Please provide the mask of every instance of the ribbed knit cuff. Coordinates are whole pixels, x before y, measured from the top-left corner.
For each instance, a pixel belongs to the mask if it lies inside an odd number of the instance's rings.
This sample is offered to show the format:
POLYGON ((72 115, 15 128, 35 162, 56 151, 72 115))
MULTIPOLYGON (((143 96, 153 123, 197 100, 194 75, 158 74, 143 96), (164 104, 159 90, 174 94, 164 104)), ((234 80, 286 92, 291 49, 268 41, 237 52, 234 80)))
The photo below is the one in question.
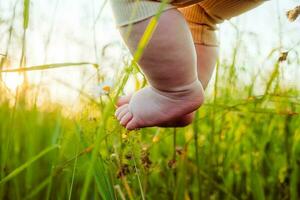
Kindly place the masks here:
POLYGON ((203 45, 208 46, 219 46, 219 41, 216 32, 216 30, 212 29, 209 27, 205 25, 201 25, 196 23, 190 22, 188 22, 193 37, 194 43, 203 45))
MULTIPOLYGON (((153 2, 142 0, 138 1, 134 0, 111 0, 111 7, 112 7, 116 22, 117 26, 122 26, 138 22, 153 16, 158 12, 161 3, 157 2, 153 2)), ((167 10, 175 7, 169 4, 168 3, 164 9, 165 10, 167 10)))

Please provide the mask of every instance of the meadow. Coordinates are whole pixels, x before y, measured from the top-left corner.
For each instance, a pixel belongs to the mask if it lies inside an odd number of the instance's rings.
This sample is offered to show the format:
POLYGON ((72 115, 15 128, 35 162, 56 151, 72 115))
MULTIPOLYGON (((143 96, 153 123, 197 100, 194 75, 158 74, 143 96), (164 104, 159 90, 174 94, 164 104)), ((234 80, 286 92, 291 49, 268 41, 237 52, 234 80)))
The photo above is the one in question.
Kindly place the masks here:
MULTIPOLYGON (((49 70, 77 65, 79 67, 88 65, 95 69, 98 82, 105 81, 105 74, 98 63, 65 63, 30 66, 26 66, 24 44, 19 68, 4 68, 6 56, 1 54, 0 95, 0 199, 122 199, 212 199, 255 199, 262 200, 291 199, 296 200, 300 198, 300 92, 298 87, 283 84, 282 72, 291 65, 300 66, 298 43, 285 50, 281 48, 273 48, 266 60, 272 63, 272 69, 259 80, 260 72, 251 76, 251 82, 241 83, 240 73, 248 73, 247 68, 237 64, 237 56, 240 60, 239 45, 233 47, 232 57, 218 61, 214 80, 210 83, 212 90, 207 96, 206 101, 196 114, 194 123, 184 128, 147 128, 129 132, 120 126, 114 115, 116 100, 131 79, 136 90, 147 84, 136 66, 153 32, 160 15, 160 11, 149 25, 140 43, 138 50, 130 61, 124 60, 125 67, 115 74, 113 86, 103 84, 101 96, 93 97, 84 91, 65 84, 70 90, 76 90, 79 94, 80 106, 76 112, 67 112, 63 105, 45 100, 42 104, 38 103, 39 85, 31 84, 25 80, 12 93, 1 77, 3 73, 17 73, 23 76, 32 71, 49 70)), ((29 0, 24 0, 23 30, 25 35, 28 27, 30 10, 29 0)))

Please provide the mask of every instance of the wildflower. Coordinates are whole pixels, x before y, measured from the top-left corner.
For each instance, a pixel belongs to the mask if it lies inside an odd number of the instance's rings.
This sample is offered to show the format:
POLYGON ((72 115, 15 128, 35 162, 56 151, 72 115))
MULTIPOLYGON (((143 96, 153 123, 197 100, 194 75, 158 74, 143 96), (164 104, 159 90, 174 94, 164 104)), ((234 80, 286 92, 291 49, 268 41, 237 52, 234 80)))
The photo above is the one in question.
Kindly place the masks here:
POLYGON ((117 160, 118 159, 118 155, 116 153, 112 153, 110 156, 112 160, 117 160))
POLYGON ((150 159, 150 153, 149 153, 147 148, 143 148, 141 154, 141 162, 145 169, 149 169, 151 167, 152 161, 150 159))
POLYGON ((131 153, 129 153, 125 155, 125 157, 126 159, 131 160, 133 156, 131 153))
POLYGON ((110 90, 111 92, 111 86, 112 88, 111 84, 107 83, 101 83, 103 84, 99 84, 97 88, 98 91, 100 95, 105 95, 109 94, 110 90))
POLYGON ((175 168, 176 164, 176 160, 174 159, 170 160, 168 162, 168 167, 172 169, 173 168, 175 168))
POLYGON ((89 147, 88 147, 85 149, 84 150, 85 153, 88 153, 92 151, 94 147, 95 146, 91 146, 89 147))
POLYGON ((129 136, 125 133, 122 134, 122 139, 127 139, 128 137, 129 136))
POLYGON ((160 141, 160 137, 159 134, 157 134, 153 137, 152 142, 155 143, 156 143, 160 141))
POLYGON ((193 138, 194 134, 192 129, 189 129, 185 132, 184 137, 185 135, 185 140, 188 141, 189 141, 193 138))
POLYGON ((111 88, 109 85, 104 85, 102 88, 102 90, 108 94, 110 92, 111 88))
POLYGON ((205 135, 200 135, 199 138, 199 143, 201 144, 205 144, 203 143, 207 140, 206 139, 205 135))
POLYGON ((127 175, 131 172, 130 168, 128 164, 123 164, 120 168, 118 172, 117 173, 117 178, 122 178, 127 175))
POLYGON ((247 100, 250 101, 256 100, 256 97, 254 96, 249 96, 247 100))
POLYGON ((300 14, 300 6, 299 6, 295 7, 295 8, 291 10, 286 13, 287 17, 289 20, 290 21, 292 22, 296 20, 300 14))
POLYGON ((143 151, 147 151, 148 149, 148 148, 145 144, 142 148, 143 151))
POLYGON ((113 85, 111 81, 106 81, 102 83, 101 83, 95 87, 93 87, 91 93, 94 95, 92 96, 99 97, 104 95, 108 95, 111 92, 113 85))
POLYGON ((279 57, 278 62, 282 62, 287 60, 288 52, 281 52, 280 56, 279 57))
POLYGON ((176 148, 176 152, 178 155, 182 155, 184 151, 184 149, 182 147, 178 146, 176 148))
POLYGON ((224 140, 225 139, 225 135, 224 131, 222 131, 220 137, 221 140, 224 140))

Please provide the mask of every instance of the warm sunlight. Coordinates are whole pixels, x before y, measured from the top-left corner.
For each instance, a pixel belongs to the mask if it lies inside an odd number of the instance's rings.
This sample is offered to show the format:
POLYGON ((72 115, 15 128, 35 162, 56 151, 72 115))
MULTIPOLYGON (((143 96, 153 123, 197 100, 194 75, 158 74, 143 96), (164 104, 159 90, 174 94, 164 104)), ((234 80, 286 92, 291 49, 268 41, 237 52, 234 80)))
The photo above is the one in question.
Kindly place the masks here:
POLYGON ((212 199, 217 200, 276 200, 283 199, 300 200, 300 125, 300 0, 89 0, 0 0, 0 200, 40 199, 97 200, 153 200, 157 199, 174 200, 212 199))
POLYGON ((7 73, 3 75, 3 81, 7 88, 11 90, 13 92, 15 92, 18 86, 22 85, 24 78, 22 74, 16 73, 7 73))

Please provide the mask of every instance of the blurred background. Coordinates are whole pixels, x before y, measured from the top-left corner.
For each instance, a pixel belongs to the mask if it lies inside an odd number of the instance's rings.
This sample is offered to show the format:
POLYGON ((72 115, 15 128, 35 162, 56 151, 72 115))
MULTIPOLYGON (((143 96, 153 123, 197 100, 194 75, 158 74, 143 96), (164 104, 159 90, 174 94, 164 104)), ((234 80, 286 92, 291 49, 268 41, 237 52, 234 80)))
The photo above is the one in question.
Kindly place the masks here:
MULTIPOLYGON (((96 74, 97 69, 90 65, 85 65, 39 71, 27 72, 27 81, 31 84, 39 86, 40 90, 39 101, 43 101, 46 96, 47 101, 59 103, 66 105, 75 105, 78 101, 78 89, 84 90, 91 95, 95 95, 99 93, 97 85, 102 84, 113 85, 113 77, 124 65, 124 60, 130 59, 129 53, 124 45, 116 27, 110 5, 107 0, 47 0, 30 0, 30 11, 28 28, 25 35, 23 29, 23 1, 15 0, 2 0, 0 4, 0 51, 3 69, 19 68, 22 54, 22 45, 24 45, 24 58, 23 67, 57 63, 70 63, 87 62, 99 64, 99 69, 105 78, 97 79, 96 74)), ((246 84, 250 82, 252 77, 259 73, 259 80, 264 81, 264 76, 268 77, 274 67, 274 63, 279 56, 278 53, 290 50, 286 67, 281 68, 282 85, 300 86, 299 78, 300 74, 298 50, 300 39, 299 35, 300 25, 299 19, 291 24, 286 17, 286 12, 299 4, 299 0, 270 0, 260 7, 232 20, 220 25, 219 35, 221 42, 221 53, 220 60, 224 63, 229 62, 236 51, 237 56, 236 63, 239 73, 240 84, 246 84)), ((12 95, 14 95, 17 87, 23 83, 24 79, 23 75, 18 73, 2 73, 2 79, 12 95)), ((255 87, 257 95, 262 91, 258 81, 255 87)), ((130 83, 125 90, 130 91, 134 89, 130 83)))
POLYGON ((242 199, 275 200, 289 199, 296 200, 300 199, 300 55, 300 20, 289 22, 285 13, 300 4, 300 0, 270 0, 260 7, 220 25, 218 34, 221 42, 220 49, 221 53, 214 77, 206 91, 206 101, 197 114, 193 124, 184 128, 147 128, 130 132, 122 127, 114 116, 115 108, 114 102, 122 92, 128 93, 144 86, 145 80, 136 67, 116 28, 108 0, 0 0, 0 72, 0 110, 0 199, 94 199, 242 199))

